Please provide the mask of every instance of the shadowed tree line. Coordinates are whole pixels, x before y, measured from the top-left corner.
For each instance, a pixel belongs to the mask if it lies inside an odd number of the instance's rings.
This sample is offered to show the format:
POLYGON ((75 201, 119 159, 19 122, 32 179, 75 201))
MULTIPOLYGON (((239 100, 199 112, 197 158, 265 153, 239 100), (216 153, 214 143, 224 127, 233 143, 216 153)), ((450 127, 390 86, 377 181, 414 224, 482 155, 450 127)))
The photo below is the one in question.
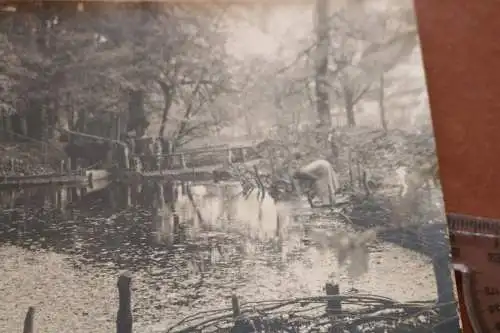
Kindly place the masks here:
POLYGON ((224 47, 223 17, 225 8, 216 7, 169 5, 158 3, 110 3, 94 2, 88 3, 39 1, 2 5, 0 15, 0 54, 2 70, 0 85, 0 133, 3 141, 35 140, 60 146, 61 141, 68 144, 64 152, 73 157, 83 157, 91 164, 103 159, 112 146, 107 142, 78 138, 64 133, 64 129, 125 142, 128 137, 140 138, 146 135, 167 137, 175 149, 196 137, 205 136, 222 121, 208 108, 212 103, 231 89, 226 63, 228 59, 224 47), (157 127, 151 127, 151 123, 159 123, 157 127))

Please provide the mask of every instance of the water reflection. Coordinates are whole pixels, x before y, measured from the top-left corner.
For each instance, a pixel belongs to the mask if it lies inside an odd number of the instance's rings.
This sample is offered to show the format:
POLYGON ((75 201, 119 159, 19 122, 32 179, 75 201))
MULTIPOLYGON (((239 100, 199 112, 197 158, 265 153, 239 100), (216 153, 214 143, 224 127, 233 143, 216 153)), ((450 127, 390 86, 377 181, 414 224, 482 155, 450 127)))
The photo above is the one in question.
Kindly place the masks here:
MULTIPOLYGON (((318 294, 326 281, 345 279, 346 273, 339 269, 333 249, 317 244, 318 236, 345 230, 346 226, 326 214, 313 213, 297 203, 277 204, 267 195, 263 197, 256 191, 244 194, 239 183, 212 184, 208 183, 191 184, 146 182, 139 184, 106 183, 90 188, 47 187, 0 192, 0 241, 29 249, 42 248, 70 255, 71 262, 77 270, 88 264, 103 270, 130 269, 140 275, 150 291, 141 291, 136 302, 135 310, 146 323, 176 318, 183 305, 188 313, 198 306, 223 299, 235 289, 245 298, 279 298, 318 294), (153 302, 158 314, 150 309, 153 302)), ((355 281, 358 289, 400 299, 432 299, 435 295, 431 264, 416 255, 402 253, 400 249, 383 247, 379 244, 371 248, 370 270, 374 272, 355 281), (418 281, 428 281, 425 290, 418 294, 407 287, 408 270, 414 270, 411 277, 418 281), (385 281, 388 274, 392 276, 390 282, 385 281)))
POLYGON ((287 221, 286 215, 279 217, 279 209, 268 195, 260 203, 256 193, 250 193, 248 197, 241 196, 241 187, 238 183, 221 185, 199 184, 188 187, 184 184, 168 183, 144 183, 139 185, 113 184, 90 188, 48 187, 3 191, 0 196, 2 208, 0 234, 1 241, 24 247, 38 246, 66 253, 80 255, 96 263, 112 262, 120 267, 134 270, 148 265, 153 252, 182 250, 199 252, 202 256, 214 257, 216 253, 222 258, 226 258, 226 243, 232 243, 233 249, 240 254, 248 255, 257 242, 273 252, 282 251, 282 240, 287 221))

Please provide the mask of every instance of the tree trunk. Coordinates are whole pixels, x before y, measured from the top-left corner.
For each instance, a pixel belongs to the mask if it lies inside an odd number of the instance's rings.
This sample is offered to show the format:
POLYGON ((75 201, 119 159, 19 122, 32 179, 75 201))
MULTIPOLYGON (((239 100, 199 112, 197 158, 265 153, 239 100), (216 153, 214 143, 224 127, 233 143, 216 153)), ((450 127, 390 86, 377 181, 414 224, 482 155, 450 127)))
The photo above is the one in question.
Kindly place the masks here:
POLYGON ((6 134, 6 139, 8 140, 12 140, 12 118, 10 115, 6 115, 4 118, 5 122, 4 121, 4 126, 6 134))
MULTIPOLYGON (((68 128, 65 129, 67 130, 76 131, 80 131, 79 130, 77 126, 77 122, 75 120, 75 115, 76 117, 75 111, 71 110, 68 115, 68 128)), ((73 171, 77 169, 77 159, 74 157, 69 157, 69 165, 66 169, 69 171, 73 171)), ((65 134, 67 138, 67 144, 71 145, 75 143, 75 137, 68 132, 69 133, 65 133, 65 134)))
POLYGON ((129 98, 128 119, 127 130, 136 132, 137 137, 143 136, 149 124, 146 117, 144 109, 144 90, 129 90, 129 98))
POLYGON ((21 133, 24 137, 28 137, 28 131, 27 120, 25 115, 22 115, 20 120, 21 122, 21 133))
POLYGON ((48 140, 53 138, 55 133, 55 129, 59 121, 58 120, 58 113, 57 115, 59 105, 57 96, 53 100, 53 102, 49 104, 49 107, 47 111, 47 120, 48 124, 47 129, 47 138, 48 140))
MULTIPOLYGON (((138 77, 137 82, 138 86, 129 91, 129 107, 128 118, 129 120, 127 128, 129 130, 135 130, 136 136, 138 138, 144 136, 149 124, 144 107, 146 78, 142 77, 138 77)), ((134 53, 132 64, 134 66, 146 60, 148 51, 147 52, 146 40, 147 36, 144 29, 135 29, 129 41, 132 41, 134 48, 138 51, 134 53)), ((141 27, 148 24, 151 11, 150 10, 150 4, 141 2, 139 2, 134 5, 138 18, 137 24, 141 27)), ((121 40, 120 43, 125 43, 125 40, 121 40)))
POLYGON ((48 139, 48 114, 46 105, 46 101, 40 106, 41 120, 41 136, 40 140, 43 142, 42 144, 42 148, 43 160, 45 164, 47 162, 46 157, 47 159, 47 145, 46 143, 48 139))
POLYGON ((354 105, 352 97, 352 94, 348 93, 344 94, 345 101, 346 115, 348 128, 349 127, 354 127, 356 126, 356 122, 354 110, 354 105))
POLYGON ((163 110, 161 123, 158 135, 158 137, 163 138, 165 134, 164 133, 168 119, 168 115, 173 102, 173 94, 174 92, 172 87, 165 83, 161 81, 158 82, 162 90, 164 97, 164 108, 163 110))
POLYGON ((316 109, 318 114, 318 118, 320 122, 320 127, 328 129, 331 127, 331 123, 328 86, 328 68, 329 36, 328 16, 329 10, 328 0, 316 0, 316 32, 317 36, 316 57, 316 74, 315 81, 316 103, 316 109))
POLYGON ((385 88, 384 86, 385 82, 384 78, 384 74, 382 73, 380 77, 379 86, 379 100, 378 98, 379 105, 379 109, 381 125, 384 131, 386 132, 388 131, 388 127, 386 115, 385 104, 385 88))
MULTIPOLYGON (((45 96, 42 100, 42 105, 38 106, 41 113, 41 121, 42 130, 40 139, 44 142, 44 160, 46 157, 46 142, 52 137, 53 131, 53 126, 57 117, 55 114, 56 110, 57 88, 60 83, 55 80, 58 75, 53 75, 43 71, 43 83, 49 85, 41 89, 44 89, 45 96)), ((43 3, 42 7, 35 12, 39 20, 38 25, 38 30, 36 34, 36 43, 39 54, 46 59, 52 59, 54 52, 54 42, 53 29, 46 23, 52 19, 54 14, 58 10, 51 5, 53 4, 43 3)))
POLYGON ((73 130, 80 132, 86 132, 87 125, 88 121, 87 113, 85 111, 81 111, 79 112, 78 113, 78 118, 74 126, 73 130))

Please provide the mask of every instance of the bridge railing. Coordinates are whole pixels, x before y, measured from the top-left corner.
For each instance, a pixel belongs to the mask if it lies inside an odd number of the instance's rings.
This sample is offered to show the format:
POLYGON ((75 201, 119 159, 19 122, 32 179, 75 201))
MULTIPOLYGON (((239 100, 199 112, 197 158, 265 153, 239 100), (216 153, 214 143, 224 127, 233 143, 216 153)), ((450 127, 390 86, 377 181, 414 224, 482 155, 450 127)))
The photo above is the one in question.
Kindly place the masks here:
POLYGON ((151 154, 136 154, 130 155, 133 161, 131 164, 135 170, 148 171, 156 171, 168 169, 182 169, 199 168, 221 164, 225 165, 229 165, 233 163, 243 163, 249 160, 257 157, 253 146, 243 146, 231 147, 226 145, 200 149, 190 149, 182 150, 169 154, 163 154, 159 155, 151 154))

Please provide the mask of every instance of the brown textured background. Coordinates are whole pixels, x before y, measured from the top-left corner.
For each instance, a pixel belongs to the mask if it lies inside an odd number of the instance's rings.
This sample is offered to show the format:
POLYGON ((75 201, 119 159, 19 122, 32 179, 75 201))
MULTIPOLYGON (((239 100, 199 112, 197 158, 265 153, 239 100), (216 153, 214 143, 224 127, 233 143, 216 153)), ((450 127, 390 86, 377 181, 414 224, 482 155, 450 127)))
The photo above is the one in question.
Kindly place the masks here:
MULTIPOLYGON (((441 181, 443 189, 446 211, 450 213, 461 213, 485 217, 500 218, 500 0, 414 0, 422 48, 438 155, 441 181)), ((460 307, 464 333, 472 333, 469 321, 464 315, 465 309, 459 292, 460 307)), ((461 282, 460 276, 456 276, 459 289, 461 282)))
POLYGON ((500 1, 494 0, 473 1, 469 0, 414 0, 417 14, 432 115, 436 139, 442 185, 447 212, 454 212, 489 217, 500 218, 500 1))

